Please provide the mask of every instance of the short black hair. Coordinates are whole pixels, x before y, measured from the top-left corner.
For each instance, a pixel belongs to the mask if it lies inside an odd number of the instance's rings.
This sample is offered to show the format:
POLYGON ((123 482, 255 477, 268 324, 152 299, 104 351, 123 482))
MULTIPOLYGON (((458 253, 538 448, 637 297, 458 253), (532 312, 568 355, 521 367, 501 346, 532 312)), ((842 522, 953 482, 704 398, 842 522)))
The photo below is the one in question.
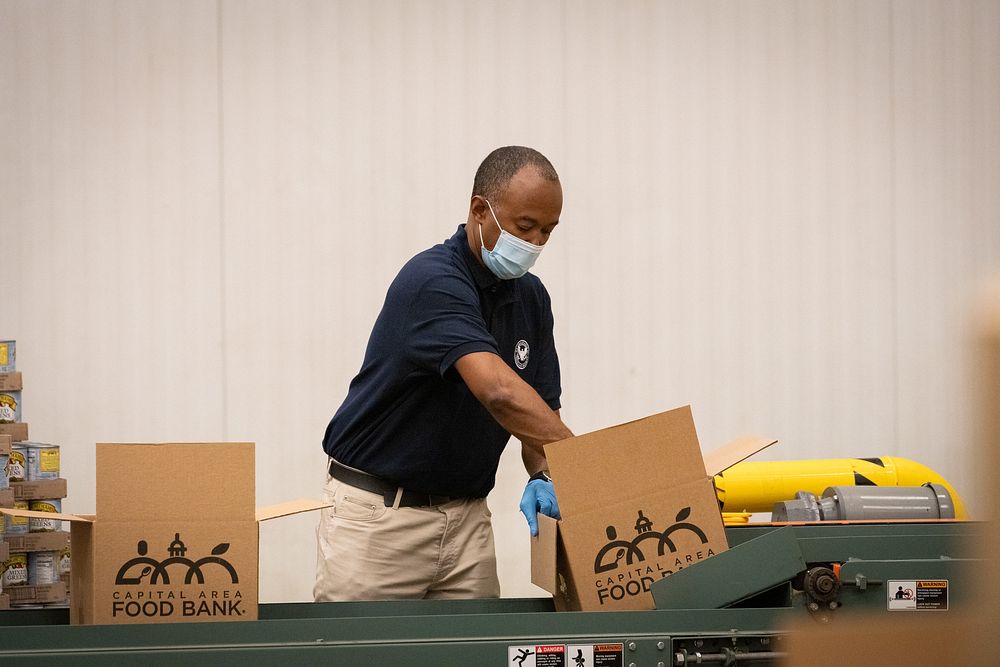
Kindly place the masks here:
POLYGON ((559 177, 551 163, 544 155, 532 148, 520 146, 506 146, 494 150, 483 160, 475 175, 472 196, 478 195, 488 199, 493 199, 504 189, 519 170, 528 165, 535 167, 543 178, 552 181, 558 181, 559 177))

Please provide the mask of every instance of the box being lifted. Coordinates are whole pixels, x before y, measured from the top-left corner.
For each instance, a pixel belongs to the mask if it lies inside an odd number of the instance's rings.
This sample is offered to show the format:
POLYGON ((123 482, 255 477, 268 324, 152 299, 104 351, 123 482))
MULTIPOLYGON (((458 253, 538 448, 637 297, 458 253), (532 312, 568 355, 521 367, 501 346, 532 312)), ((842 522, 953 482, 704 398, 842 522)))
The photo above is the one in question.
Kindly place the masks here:
POLYGON ((328 506, 324 502, 302 499, 255 511, 255 463, 253 443, 187 443, 183 444, 97 444, 96 517, 2 509, 0 511, 29 517, 38 514, 71 522, 72 559, 70 617, 73 624, 109 624, 256 620, 258 615, 258 522, 328 506))
POLYGON ((558 610, 611 611, 655 608, 649 586, 655 581, 728 549, 728 545, 712 476, 776 442, 770 439, 740 438, 703 458, 689 405, 684 407, 544 446, 562 517, 559 521, 539 514, 539 535, 531 544, 532 582, 551 593, 558 610))

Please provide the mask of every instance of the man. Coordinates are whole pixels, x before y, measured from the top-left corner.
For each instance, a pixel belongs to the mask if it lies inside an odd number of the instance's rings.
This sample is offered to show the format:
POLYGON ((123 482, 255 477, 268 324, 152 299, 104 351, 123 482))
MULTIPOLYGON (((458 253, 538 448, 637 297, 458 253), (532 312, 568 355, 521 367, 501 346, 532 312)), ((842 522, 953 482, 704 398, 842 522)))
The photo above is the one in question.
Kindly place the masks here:
POLYGON ((348 395, 328 425, 323 445, 330 458, 325 496, 335 506, 323 511, 318 530, 318 563, 314 594, 316 601, 415 598, 499 597, 495 550, 486 496, 493 487, 501 453, 511 434, 522 442, 522 458, 530 478, 520 504, 533 535, 537 533, 536 511, 558 518, 558 509, 541 445, 573 436, 559 416, 561 386, 549 297, 539 278, 527 273, 559 222, 563 196, 557 173, 545 157, 531 148, 511 146, 492 151, 476 172, 467 221, 450 239, 410 259, 394 280, 372 331, 360 372, 351 382, 348 395))

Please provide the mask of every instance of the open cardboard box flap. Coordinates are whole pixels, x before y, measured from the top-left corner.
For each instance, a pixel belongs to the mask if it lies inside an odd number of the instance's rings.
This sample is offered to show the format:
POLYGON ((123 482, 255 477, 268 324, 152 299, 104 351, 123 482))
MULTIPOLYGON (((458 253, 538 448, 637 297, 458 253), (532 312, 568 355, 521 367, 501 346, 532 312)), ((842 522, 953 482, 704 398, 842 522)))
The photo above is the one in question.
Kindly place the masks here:
POLYGON ((707 473, 712 476, 716 475, 770 446, 777 443, 776 439, 765 438, 750 436, 745 436, 736 439, 719 448, 712 451, 704 456, 704 463, 707 473))
MULTIPOLYGON (((302 498, 273 505, 257 508, 255 512, 255 521, 260 522, 325 508, 332 506, 330 503, 306 498, 302 498)), ((56 520, 81 523, 93 523, 96 517, 92 515, 80 515, 60 513, 43 512, 10 508, 0 508, 0 514, 6 514, 31 518, 56 520)))
POLYGON ((697 436, 689 405, 670 411, 545 445, 544 449, 561 511, 565 515, 572 515, 599 508, 627 496, 641 497, 662 488, 666 474, 672 478, 689 479, 706 475, 702 458, 690 452, 699 452, 697 436))
POLYGON ((556 519, 543 515, 539 513, 537 517, 539 530, 538 536, 530 539, 531 580, 534 584, 553 594, 557 591, 557 571, 555 554, 557 553, 558 523, 556 519))
POLYGON ((259 522, 292 515, 321 509, 332 506, 331 503, 309 499, 298 499, 277 504, 258 508, 256 509, 256 520, 259 522))
POLYGON ((604 610, 653 608, 647 584, 678 569, 727 549, 723 523, 711 477, 777 442, 772 438, 741 437, 703 456, 697 437, 689 405, 544 446, 562 516, 560 521, 538 515, 539 535, 531 540, 532 582, 553 594, 558 609, 604 610), (617 546, 627 562, 622 564, 606 555, 617 546), (670 548, 647 553, 654 537, 670 548))
POLYGON ((740 437, 706 455, 697 456, 701 452, 689 405, 669 411, 549 444, 544 447, 560 508, 565 515, 573 515, 599 508, 627 497, 642 497, 663 488, 665 475, 672 480, 685 480, 715 475, 777 442, 773 439, 750 436, 740 437), (594 483, 599 480, 615 480, 610 484, 594 483))

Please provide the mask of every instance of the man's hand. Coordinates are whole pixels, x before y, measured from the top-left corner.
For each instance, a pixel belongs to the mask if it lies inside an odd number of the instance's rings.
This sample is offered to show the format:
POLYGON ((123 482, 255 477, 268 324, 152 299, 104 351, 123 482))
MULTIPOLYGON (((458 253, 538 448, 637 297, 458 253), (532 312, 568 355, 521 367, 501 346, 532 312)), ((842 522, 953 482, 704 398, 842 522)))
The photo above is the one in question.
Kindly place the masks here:
POLYGON ((556 519, 561 518, 552 482, 541 479, 529 480, 520 502, 520 510, 524 515, 528 523, 532 537, 537 537, 538 533, 537 512, 556 519))

